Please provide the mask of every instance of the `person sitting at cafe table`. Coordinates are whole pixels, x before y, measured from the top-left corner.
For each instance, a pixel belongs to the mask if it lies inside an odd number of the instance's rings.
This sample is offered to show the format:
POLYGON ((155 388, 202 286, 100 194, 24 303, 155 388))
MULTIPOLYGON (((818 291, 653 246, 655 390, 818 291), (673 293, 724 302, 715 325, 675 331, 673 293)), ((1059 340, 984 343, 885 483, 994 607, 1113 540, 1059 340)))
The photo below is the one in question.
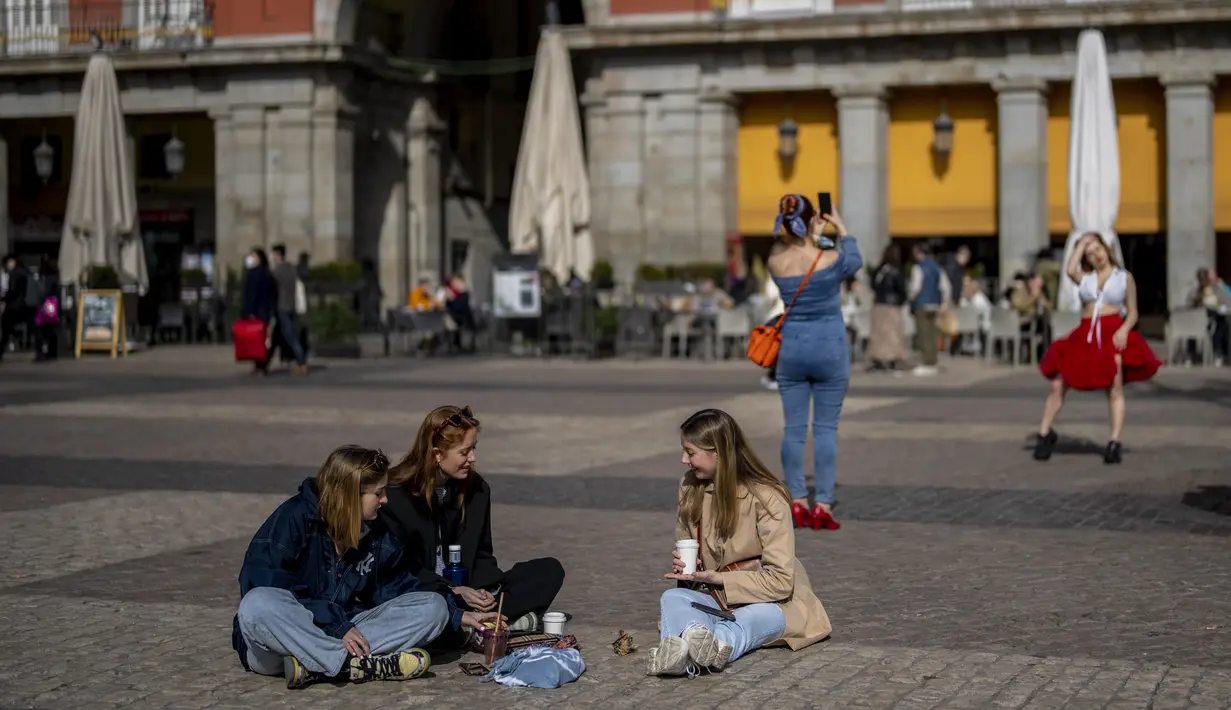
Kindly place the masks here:
MULTIPOLYGON (((552 558, 540 558, 516 564, 502 572, 495 557, 491 528, 491 489, 475 469, 480 424, 468 407, 442 406, 429 413, 421 424, 410 452, 391 470, 387 504, 381 511, 382 520, 401 541, 410 567, 424 588, 454 595, 460 611, 496 612, 501 593, 504 597, 501 610, 512 633, 537 631, 542 617, 562 587, 565 575, 561 562, 552 558), (448 546, 460 544, 462 565, 470 577, 465 584, 453 584, 445 575, 448 546)), ((470 632, 457 622, 436 644, 442 647, 460 647, 469 640, 470 632)))

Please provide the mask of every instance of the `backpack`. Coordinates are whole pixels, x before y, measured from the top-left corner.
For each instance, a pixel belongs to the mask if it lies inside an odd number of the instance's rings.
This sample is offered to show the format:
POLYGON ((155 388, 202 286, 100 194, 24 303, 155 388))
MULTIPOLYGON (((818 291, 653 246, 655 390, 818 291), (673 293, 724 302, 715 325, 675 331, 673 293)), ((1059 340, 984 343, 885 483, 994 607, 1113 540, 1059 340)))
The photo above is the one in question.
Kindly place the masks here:
POLYGON ((23 296, 23 302, 26 307, 32 310, 38 309, 43 305, 45 298, 43 283, 39 275, 32 273, 26 274, 26 281, 25 290, 23 296))

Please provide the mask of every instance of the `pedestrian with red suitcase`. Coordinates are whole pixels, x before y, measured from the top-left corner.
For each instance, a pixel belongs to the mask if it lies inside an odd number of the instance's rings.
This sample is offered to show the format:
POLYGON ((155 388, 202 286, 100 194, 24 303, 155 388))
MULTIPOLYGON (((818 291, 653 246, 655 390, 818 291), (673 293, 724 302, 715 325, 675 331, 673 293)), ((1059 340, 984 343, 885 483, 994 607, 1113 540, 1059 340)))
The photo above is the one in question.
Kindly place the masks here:
POLYGON ((267 255, 261 248, 254 248, 245 258, 245 273, 241 314, 241 320, 233 324, 233 333, 236 361, 252 361, 254 365, 253 374, 267 375, 270 359, 269 336, 269 325, 274 317, 276 293, 267 255))

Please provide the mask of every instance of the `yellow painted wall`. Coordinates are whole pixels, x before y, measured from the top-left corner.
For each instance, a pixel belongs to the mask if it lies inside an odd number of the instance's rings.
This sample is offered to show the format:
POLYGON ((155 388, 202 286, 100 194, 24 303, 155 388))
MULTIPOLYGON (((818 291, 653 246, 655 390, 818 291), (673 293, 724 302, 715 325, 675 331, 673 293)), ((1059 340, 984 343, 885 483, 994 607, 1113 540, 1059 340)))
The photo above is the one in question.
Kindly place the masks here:
MULTIPOLYGON (((1165 104, 1161 85, 1155 80, 1128 80, 1115 82, 1113 88, 1119 120, 1118 133, 1121 168, 1121 199, 1116 228, 1125 234, 1154 234, 1164 230, 1166 205, 1165 104)), ((1068 162, 1071 97, 1071 84, 1051 86, 1048 129, 1049 151, 1050 227, 1053 234, 1067 233, 1071 228, 1068 200, 1068 162)))
POLYGON ((1223 83, 1215 89, 1215 109, 1213 138, 1215 206, 1214 220, 1216 231, 1231 231, 1231 85, 1223 83))
POLYGON ((1068 179, 1067 172, 1069 143, 1071 96, 1071 84, 1052 84, 1050 88, 1048 126, 1047 130, 1048 154, 1049 224, 1052 234, 1066 234, 1072 229, 1068 205, 1068 179))
POLYGON ((771 94, 747 96, 742 107, 738 143, 739 230, 744 236, 771 235, 780 197, 787 193, 805 194, 815 202, 817 192, 830 191, 839 205, 839 164, 836 105, 832 96, 822 91, 805 94, 771 94), (778 124, 788 115, 799 124, 798 153, 790 173, 783 170, 778 154, 778 124))
POLYGON ((889 228, 892 236, 992 236, 997 234, 997 110, 994 92, 988 87, 948 87, 942 91, 934 90, 895 89, 890 100, 889 157, 889 228), (942 109, 942 100, 955 125, 953 152, 945 163, 938 161, 932 152, 933 122, 942 109))
POLYGON ((1125 234, 1147 234, 1160 232, 1164 229, 1166 204, 1166 146, 1166 112, 1163 88, 1156 79, 1117 82, 1113 85, 1119 122, 1119 142, 1121 169, 1121 201, 1116 230, 1125 234))

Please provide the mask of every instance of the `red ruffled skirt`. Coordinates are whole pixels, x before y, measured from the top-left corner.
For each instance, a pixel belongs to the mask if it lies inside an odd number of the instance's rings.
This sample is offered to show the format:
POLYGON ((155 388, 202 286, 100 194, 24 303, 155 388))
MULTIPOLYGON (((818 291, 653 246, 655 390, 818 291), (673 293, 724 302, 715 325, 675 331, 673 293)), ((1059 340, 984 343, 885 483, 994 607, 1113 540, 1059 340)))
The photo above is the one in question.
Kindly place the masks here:
MULTIPOLYGON (((1095 319, 1087 318, 1067 336, 1052 343, 1040 363, 1040 370, 1049 380, 1059 376, 1068 387, 1079 390, 1105 390, 1112 386, 1117 370, 1115 359, 1117 352, 1113 343, 1113 336, 1123 324, 1123 319, 1116 313, 1095 319)), ((1144 338, 1135 330, 1129 332, 1125 350, 1119 352, 1124 383, 1144 381, 1154 376, 1162 365, 1144 338)))

